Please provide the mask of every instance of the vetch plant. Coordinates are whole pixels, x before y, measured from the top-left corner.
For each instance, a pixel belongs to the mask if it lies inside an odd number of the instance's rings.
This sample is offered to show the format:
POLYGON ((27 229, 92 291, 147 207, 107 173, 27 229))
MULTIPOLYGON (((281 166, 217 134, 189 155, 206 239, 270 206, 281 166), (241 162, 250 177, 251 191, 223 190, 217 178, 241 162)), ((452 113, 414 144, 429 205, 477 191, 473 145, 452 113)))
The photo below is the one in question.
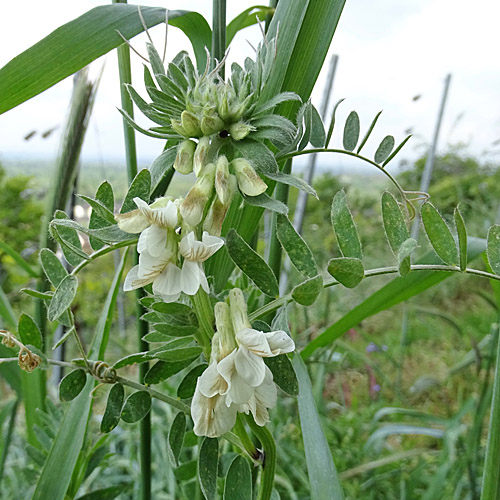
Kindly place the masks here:
MULTIPOLYGON (((93 210, 87 227, 58 210, 50 223, 50 235, 60 245, 65 257, 45 247, 40 253, 40 266, 48 284, 44 289, 23 291, 47 307, 47 319, 66 328, 54 348, 74 338, 80 357, 67 362, 51 358, 49 332, 25 314, 7 319, 8 328, 0 331, 4 343, 19 353, 0 360, 14 372, 16 359, 22 371, 37 373, 53 364, 72 369, 61 381, 58 395, 68 406, 41 460, 42 465, 32 499, 76 498, 91 458, 85 454, 93 439, 87 425, 92 412, 91 395, 102 397, 95 387, 110 386, 99 430, 107 435, 121 423, 141 422, 141 498, 152 499, 150 413, 155 411, 153 399, 173 410, 167 440, 169 461, 180 486, 174 498, 187 498, 200 493, 208 500, 218 497, 266 500, 277 497, 276 469, 279 457, 270 420, 279 397, 296 396, 312 500, 343 499, 343 493, 315 404, 305 360, 310 360, 352 326, 345 317, 312 339, 292 338, 287 317, 288 303, 311 307, 324 288, 335 286, 354 288, 369 277, 392 274, 399 277, 387 287, 383 301, 377 297, 356 316, 356 322, 422 291, 434 282, 422 282, 420 277, 436 276, 436 282, 453 273, 466 273, 500 281, 500 226, 490 228, 486 242, 468 239, 465 224, 458 208, 455 213, 457 240, 426 194, 403 189, 386 168, 409 138, 397 145, 393 136, 385 136, 371 159, 361 154, 379 118, 377 114, 360 142, 360 117, 353 110, 341 132, 343 148, 329 147, 335 128, 335 109, 327 129, 309 98, 345 2, 322 0, 311 2, 280 2, 277 7, 245 11, 226 27, 224 1, 214 1, 215 25, 211 28, 199 13, 170 10, 167 21, 189 35, 197 64, 183 50, 166 66, 152 42, 148 43, 144 79, 149 101, 140 96, 122 70, 123 102, 130 185, 119 212, 115 214, 113 187, 104 180, 93 198, 82 196, 93 210), (294 187, 316 197, 315 190, 292 172, 293 157, 320 152, 350 155, 373 166, 390 180, 398 196, 385 191, 381 201, 382 226, 395 261, 384 267, 366 270, 360 238, 343 189, 333 197, 330 216, 340 255, 330 260, 326 270, 319 269, 308 245, 289 220, 288 187, 294 187), (105 254, 125 248, 92 340, 85 346, 80 337, 72 303, 78 294, 78 273, 105 254), (118 288, 137 291, 140 349, 112 363, 106 354, 118 288), (232 65, 225 79, 225 39, 242 27, 257 23, 261 14, 273 16, 253 57, 232 65), (162 141, 163 151, 147 170, 133 170, 133 129, 162 141), (419 209, 424 228, 435 254, 433 263, 413 261, 418 243, 410 237, 408 225, 419 209), (282 250, 286 252, 302 280, 280 297, 279 284, 282 250), (271 219, 267 262, 258 246, 259 222, 265 209, 271 219), (182 197, 170 196, 170 183, 174 174, 191 175, 192 184, 182 197), (490 271, 468 268, 468 261, 486 249, 490 271), (134 120, 131 102, 155 125, 145 129, 134 120), (125 276, 128 246, 137 248, 134 264, 125 276), (139 365, 139 381, 123 376, 123 370, 139 365), (88 236, 91 254, 82 247, 78 233, 88 236), (60 471, 63 452, 67 460, 60 471)), ((121 68, 127 67, 128 38, 166 20, 165 10, 118 5, 98 7, 57 31, 0 70, 6 110, 42 91, 80 67, 113 48, 120 47, 121 68), (61 61, 56 78, 37 66, 37 57, 46 50, 52 61, 61 61), (70 43, 79 28, 80 39, 56 52, 61 35, 70 43), (32 74, 25 75, 26 60, 33 65, 32 74)), ((499 452, 492 423, 484 483, 494 490, 494 464, 499 452)), ((118 484, 105 498, 116 498, 124 489, 118 484)), ((499 411, 495 390, 494 413, 499 411)), ((44 376, 36 380, 44 388, 44 376)))

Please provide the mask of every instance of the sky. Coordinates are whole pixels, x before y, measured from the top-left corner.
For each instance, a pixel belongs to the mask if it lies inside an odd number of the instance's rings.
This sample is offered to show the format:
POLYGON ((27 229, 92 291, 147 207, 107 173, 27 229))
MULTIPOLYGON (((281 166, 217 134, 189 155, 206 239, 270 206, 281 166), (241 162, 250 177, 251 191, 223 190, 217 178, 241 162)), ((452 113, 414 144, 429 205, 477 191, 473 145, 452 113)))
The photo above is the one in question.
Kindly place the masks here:
MULTIPOLYGON (((473 4, 460 0, 347 0, 325 64, 312 97, 313 103, 319 107, 331 55, 339 56, 331 102, 346 98, 337 111, 337 123, 343 123, 350 111, 355 110, 360 114, 362 134, 378 111, 384 111, 365 150, 372 155, 380 141, 387 134, 394 135, 398 144, 410 130, 414 135, 399 157, 411 160, 425 152, 433 135, 446 74, 452 75, 437 151, 445 151, 449 145, 465 144, 467 151, 486 160, 498 162, 500 158, 500 119, 500 67, 498 63, 500 1, 476 0, 473 4)), ((54 159, 57 155, 60 138, 59 132, 65 119, 73 82, 68 78, 47 91, 0 116, 0 162, 16 159, 54 159), (45 140, 40 134, 54 127, 60 127, 45 140), (34 129, 37 133, 28 141, 23 138, 34 129)), ((4 2, 0 19, 0 67, 58 27, 103 2, 95 0, 49 0, 45 2, 26 0, 22 3, 23 14, 22 23, 13 21, 19 19, 20 3, 4 2)), ((114 51, 94 63, 93 73, 97 74, 104 63, 104 72, 82 154, 84 159, 101 163, 124 161, 121 117, 116 108, 120 106, 116 55, 114 51)), ((239 33, 232 44, 229 60, 237 60, 253 54, 249 44, 256 45, 260 39, 259 28, 251 27, 239 33)), ((185 0, 181 3, 152 0, 139 0, 137 4, 199 11, 211 22, 211 1, 205 0, 185 0)), ((146 164, 161 152, 162 144, 160 140, 140 136, 137 141, 140 164, 146 164)), ((167 60, 183 49, 189 50, 189 40, 178 30, 169 29, 167 60)), ((246 0, 228 1, 227 21, 254 3, 246 0)), ((139 91, 142 83, 142 61, 133 55, 133 77, 139 91)), ((162 48, 164 27, 160 26, 150 30, 156 45, 162 48)), ((132 39, 133 46, 145 54, 145 35, 132 39)), ((341 126, 333 136, 333 147, 341 145, 341 126)), ((346 161, 341 157, 329 157, 328 161, 335 167, 346 161)))

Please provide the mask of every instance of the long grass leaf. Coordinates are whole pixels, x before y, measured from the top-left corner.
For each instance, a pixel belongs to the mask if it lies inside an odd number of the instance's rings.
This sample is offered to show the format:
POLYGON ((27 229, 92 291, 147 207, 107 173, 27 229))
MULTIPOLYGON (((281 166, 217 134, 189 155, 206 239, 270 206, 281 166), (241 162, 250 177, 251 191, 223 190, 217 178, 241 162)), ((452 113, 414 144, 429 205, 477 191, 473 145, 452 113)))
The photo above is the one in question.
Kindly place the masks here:
MULTIPOLYGON (((35 96, 86 66, 96 59, 122 44, 123 40, 116 31, 120 31, 125 38, 130 39, 144 31, 135 5, 114 4, 96 7, 72 21, 62 26, 12 60, 0 70, 0 114, 35 96)), ((198 62, 198 66, 203 65, 205 57, 205 46, 210 47, 210 39, 211 31, 205 19, 199 13, 186 11, 172 10, 169 13, 169 24, 179 27, 191 40, 198 62)), ((141 12, 147 26, 151 27, 165 21, 166 11, 162 8, 142 7, 141 12)))
POLYGON ((311 500, 342 500, 344 496, 330 450, 329 445, 324 434, 312 391, 311 382, 305 365, 300 355, 295 354, 292 361, 297 377, 299 385, 298 403, 300 419, 310 485, 311 500))

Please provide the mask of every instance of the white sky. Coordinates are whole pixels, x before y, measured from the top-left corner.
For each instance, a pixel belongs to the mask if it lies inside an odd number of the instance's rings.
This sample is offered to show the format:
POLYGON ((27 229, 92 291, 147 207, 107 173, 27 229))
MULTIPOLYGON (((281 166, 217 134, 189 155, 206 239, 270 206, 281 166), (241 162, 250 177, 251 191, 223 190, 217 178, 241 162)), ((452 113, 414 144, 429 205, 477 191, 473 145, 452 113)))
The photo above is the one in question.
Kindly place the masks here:
MULTIPOLYGON (((415 135, 402 156, 413 158, 432 137, 445 77, 449 71, 453 75, 438 149, 443 150, 448 143, 467 143, 472 153, 498 161, 499 154, 484 154, 485 150, 500 151, 500 146, 492 147, 492 143, 500 138, 500 71, 497 54, 500 43, 500 2, 492 0, 477 0, 473 3, 461 0, 348 0, 330 50, 340 58, 331 102, 343 97, 347 98, 338 110, 337 123, 341 124, 353 108, 360 114, 362 133, 378 110, 385 110, 365 152, 372 153, 385 134, 394 134, 397 143, 405 137, 405 130, 412 128, 415 135), (417 101, 412 100, 415 95, 422 95, 417 101)), ((55 133, 46 140, 37 135, 26 143, 22 138, 32 130, 43 131, 63 123, 70 97, 72 81, 67 79, 44 93, 0 116, 0 161, 15 158, 53 158, 58 154, 59 134, 55 133)), ((0 20, 0 67, 56 28, 93 7, 105 3, 95 0, 49 0, 45 2, 26 0, 20 4, 16 2, 3 2, 0 20), (22 10, 22 22, 17 21, 22 10)), ((123 160, 122 119, 116 109, 119 105, 118 78, 116 56, 113 52, 105 57, 105 70, 83 151, 83 157, 101 162, 123 160)), ((199 11, 211 22, 211 2, 207 0, 185 0, 180 3, 151 0, 140 0, 138 4, 199 11)), ((253 53, 245 40, 257 44, 260 38, 259 28, 249 28, 235 38, 231 51, 231 61, 253 53)), ((141 163, 147 163, 162 150, 162 141, 138 136, 138 150, 141 163)), ((167 59, 171 59, 179 50, 188 48, 188 40, 178 29, 170 29, 167 59)), ((255 2, 240 0, 228 2, 228 21, 255 2)), ((142 79, 142 61, 133 56, 133 69, 136 86, 140 86, 142 79)), ((326 64, 313 95, 313 102, 318 106, 327 69, 326 64)), ((151 30, 157 46, 162 46, 163 26, 151 30)), ((143 54, 145 38, 141 35, 133 39, 133 45, 143 54)), ((341 127, 334 134, 334 144, 341 144, 341 127)), ((331 159, 335 165, 343 159, 331 159)))

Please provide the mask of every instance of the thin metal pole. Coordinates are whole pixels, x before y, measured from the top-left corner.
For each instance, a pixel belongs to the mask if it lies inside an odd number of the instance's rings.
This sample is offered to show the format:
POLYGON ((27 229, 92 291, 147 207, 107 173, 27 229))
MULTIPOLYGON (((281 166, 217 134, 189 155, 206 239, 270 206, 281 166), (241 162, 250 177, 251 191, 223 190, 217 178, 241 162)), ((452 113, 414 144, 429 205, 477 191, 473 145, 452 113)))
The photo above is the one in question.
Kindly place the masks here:
MULTIPOLYGON (((427 157, 423 173, 419 190, 422 192, 427 192, 429 188, 434 165, 435 157, 439 135, 442 123, 442 120, 451 80, 451 74, 447 74, 445 79, 442 97, 435 128, 433 138, 427 157)), ((417 240, 418 238, 420 227, 420 218, 418 214, 414 220, 411 231, 411 237, 417 240)))
MULTIPOLYGON (((332 92, 338 61, 338 54, 332 56, 321 102, 320 113, 322 120, 325 120, 332 92)), ((294 214, 293 225, 298 233, 301 234, 307 201, 307 192, 299 191, 294 214)), ((305 179, 307 183, 311 185, 313 180, 316 166, 317 154, 311 154, 305 170, 305 179)), ((288 282, 288 277, 290 270, 290 260, 286 259, 284 263, 284 267, 281 273, 280 280, 280 295, 286 293, 288 282)))

